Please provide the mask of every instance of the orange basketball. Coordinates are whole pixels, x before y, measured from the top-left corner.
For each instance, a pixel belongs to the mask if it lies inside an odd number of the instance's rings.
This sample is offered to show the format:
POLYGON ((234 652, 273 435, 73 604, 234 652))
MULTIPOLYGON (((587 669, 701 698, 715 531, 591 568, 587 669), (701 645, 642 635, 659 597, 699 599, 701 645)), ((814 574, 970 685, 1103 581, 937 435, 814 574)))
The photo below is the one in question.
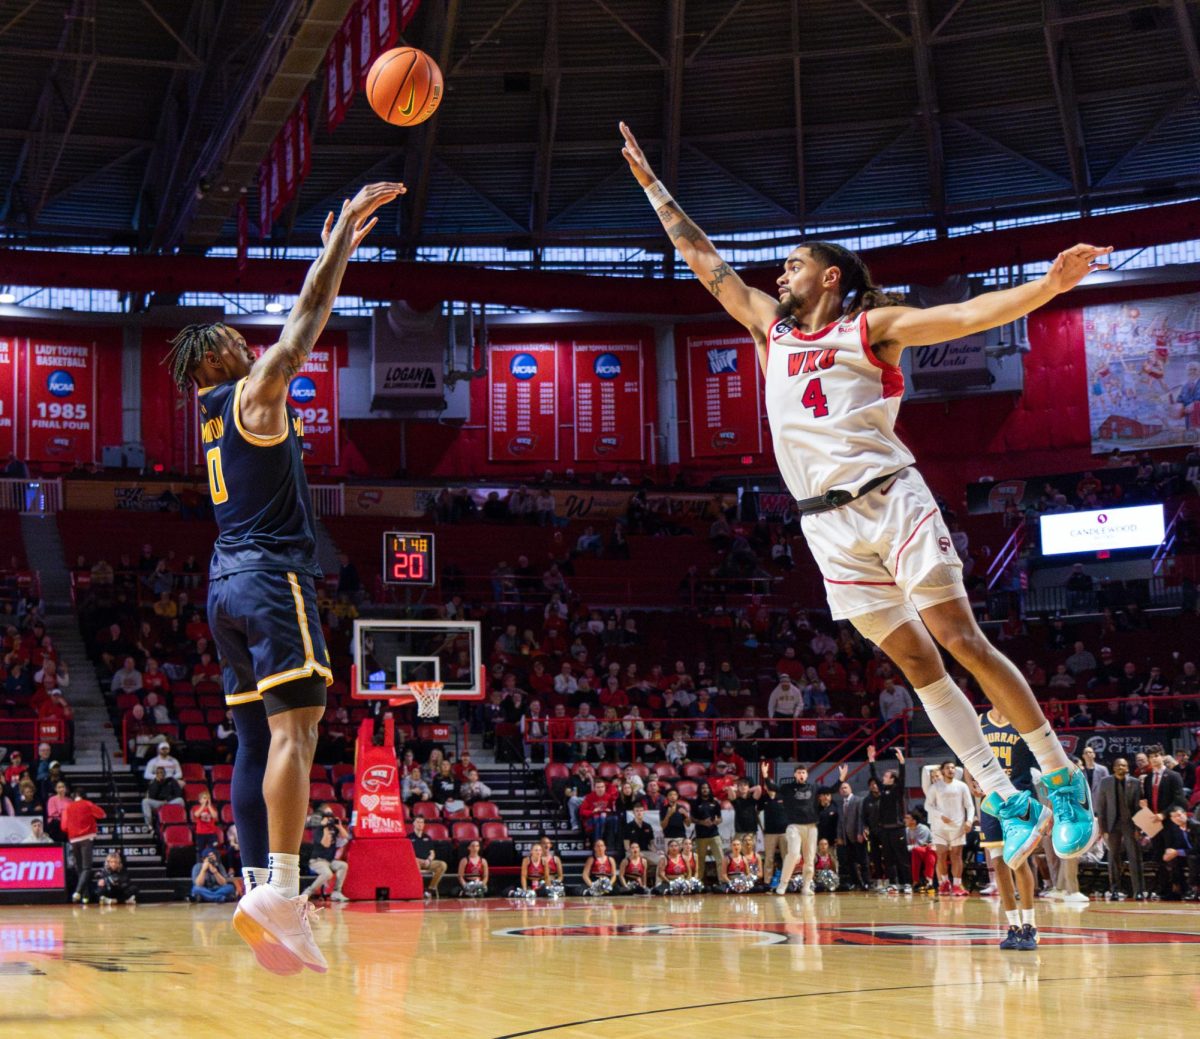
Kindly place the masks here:
POLYGON ((438 66, 428 54, 413 47, 398 47, 385 52, 376 59, 367 77, 366 92, 369 103, 376 114, 389 123, 399 126, 411 126, 426 121, 436 110, 443 96, 443 76, 438 66))

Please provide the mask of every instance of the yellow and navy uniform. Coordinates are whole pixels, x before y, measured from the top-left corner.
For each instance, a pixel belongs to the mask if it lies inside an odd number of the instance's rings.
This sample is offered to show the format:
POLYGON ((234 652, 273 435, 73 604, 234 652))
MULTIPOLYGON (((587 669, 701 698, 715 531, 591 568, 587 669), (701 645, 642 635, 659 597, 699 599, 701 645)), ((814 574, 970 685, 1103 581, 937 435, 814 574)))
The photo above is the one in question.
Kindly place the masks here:
MULTIPOLYGON (((989 714, 985 713, 980 720, 984 738, 1003 769, 1017 790, 1032 791, 1034 787, 1032 771, 1036 764, 1035 758, 1015 727, 1010 723, 1000 726, 990 720, 989 714)), ((980 812, 980 818, 983 846, 1002 845, 1003 837, 999 820, 987 812, 980 812)))
MULTIPOLYGON (((241 422, 240 406, 245 378, 199 390, 202 448, 219 532, 209 571, 208 619, 220 654, 227 703, 233 705, 263 698, 263 693, 294 680, 318 675, 331 685, 332 674, 320 624, 314 579, 323 575, 316 560, 315 526, 303 462, 303 422, 295 411, 287 407, 286 427, 277 435, 260 435, 247 430, 241 422)), ((268 711, 283 707, 272 701, 268 711)))

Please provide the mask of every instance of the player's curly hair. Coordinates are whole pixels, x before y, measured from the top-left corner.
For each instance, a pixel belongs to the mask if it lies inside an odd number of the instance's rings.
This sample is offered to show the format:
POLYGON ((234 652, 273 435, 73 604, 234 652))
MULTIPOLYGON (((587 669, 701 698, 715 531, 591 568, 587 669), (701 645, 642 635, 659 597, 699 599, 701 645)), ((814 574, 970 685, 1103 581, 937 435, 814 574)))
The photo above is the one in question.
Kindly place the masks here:
POLYGON ((172 348, 161 363, 169 365, 173 380, 180 391, 186 392, 190 387, 194 370, 201 364, 205 352, 218 349, 222 337, 231 331, 224 323, 217 322, 209 324, 193 324, 186 326, 169 341, 172 348))
POLYGON ((868 267, 857 254, 835 243, 820 241, 802 242, 799 247, 807 249, 815 258, 826 266, 837 266, 841 273, 841 284, 843 292, 843 312, 848 315, 882 307, 898 305, 902 302, 898 297, 885 291, 873 282, 868 267))

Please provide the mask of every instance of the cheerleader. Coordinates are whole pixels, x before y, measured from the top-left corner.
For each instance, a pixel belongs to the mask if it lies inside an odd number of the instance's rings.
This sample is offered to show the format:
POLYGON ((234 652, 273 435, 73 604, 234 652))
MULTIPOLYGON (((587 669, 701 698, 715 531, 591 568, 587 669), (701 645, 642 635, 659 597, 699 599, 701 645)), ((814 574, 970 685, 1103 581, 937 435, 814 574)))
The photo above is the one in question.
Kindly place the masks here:
POLYGON ((578 894, 585 896, 600 897, 613 894, 614 882, 617 878, 617 867, 615 862, 607 853, 606 843, 602 840, 596 840, 593 846, 593 853, 586 861, 582 874, 582 886, 578 894))
POLYGON ((512 889, 507 893, 509 897, 531 899, 541 895, 545 897, 551 895, 547 883, 547 872, 543 849, 541 843, 536 843, 531 846, 528 854, 522 861, 520 886, 512 889))
POLYGON ((620 885, 623 893, 636 895, 649 894, 647 861, 641 854, 640 845, 632 840, 629 844, 627 857, 622 861, 619 872, 620 885))
POLYGON ((752 891, 755 885, 755 881, 750 872, 749 866, 743 852, 743 841, 735 836, 731 841, 730 852, 725 864, 726 882, 717 886, 720 892, 730 894, 743 894, 752 891))
POLYGON ((480 841, 474 840, 469 843, 466 856, 460 860, 458 868, 458 889, 457 894, 461 897, 477 898, 486 896, 489 879, 489 865, 480 855, 480 841))
POLYGON ((753 882, 752 890, 763 890, 763 885, 761 881, 762 873, 762 863, 754 848, 754 838, 751 836, 743 839, 743 845, 742 850, 748 873, 753 882))
POLYGON ((703 893, 705 889, 700 873, 700 865, 694 850, 693 839, 685 838, 682 843, 681 853, 688 867, 688 893, 703 893))
POLYGON ((652 890, 653 895, 684 894, 689 892, 689 872, 687 863, 682 854, 680 841, 672 840, 668 842, 666 854, 660 858, 657 866, 656 885, 652 890))
POLYGON ((554 853, 553 842, 549 836, 543 835, 539 842, 543 849, 543 857, 546 868, 546 882, 550 889, 564 890, 564 878, 562 860, 554 853))
POLYGON ((839 886, 839 881, 836 862, 829 844, 829 840, 823 838, 818 843, 816 856, 814 858, 814 889, 817 891, 836 892, 839 886))

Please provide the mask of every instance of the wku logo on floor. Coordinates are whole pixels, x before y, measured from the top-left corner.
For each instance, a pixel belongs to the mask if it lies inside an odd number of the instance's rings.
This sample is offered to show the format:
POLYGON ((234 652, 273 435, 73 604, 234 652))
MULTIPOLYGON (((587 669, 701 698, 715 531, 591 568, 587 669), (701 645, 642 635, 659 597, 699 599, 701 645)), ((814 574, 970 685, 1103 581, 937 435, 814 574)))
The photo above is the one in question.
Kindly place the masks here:
MULTIPOLYGON (((602 938, 683 939, 695 941, 746 940, 759 945, 782 944, 885 946, 991 946, 997 943, 1000 932, 997 927, 944 924, 856 924, 759 922, 751 923, 681 923, 663 924, 551 925, 504 928, 492 932, 497 937, 539 938, 602 938)), ((1122 945, 1200 943, 1200 933, 1092 928, 1050 928, 1038 930, 1041 945, 1122 945)))

